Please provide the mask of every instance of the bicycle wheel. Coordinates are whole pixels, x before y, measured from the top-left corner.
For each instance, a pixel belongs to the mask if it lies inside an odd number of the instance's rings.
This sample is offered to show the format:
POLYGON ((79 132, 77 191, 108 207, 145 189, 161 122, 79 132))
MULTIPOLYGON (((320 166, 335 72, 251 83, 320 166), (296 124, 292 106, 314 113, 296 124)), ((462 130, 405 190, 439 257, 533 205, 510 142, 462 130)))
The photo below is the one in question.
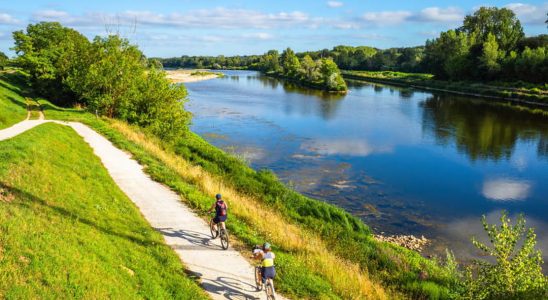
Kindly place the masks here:
POLYGON ((229 245, 229 238, 228 233, 225 229, 221 229, 221 245, 224 250, 228 249, 229 245))
POLYGON ((261 291, 263 286, 262 285, 262 281, 261 268, 260 266, 256 266, 255 269, 255 279, 256 287, 257 291, 261 291))
POLYGON ((212 239, 215 239, 218 235, 219 234, 218 230, 215 230, 213 229, 214 223, 212 218, 210 221, 209 227, 210 225, 210 231, 212 239))
POLYGON ((274 285, 273 287, 272 279, 267 279, 265 290, 267 296, 267 300, 275 300, 276 297, 275 296, 274 285))

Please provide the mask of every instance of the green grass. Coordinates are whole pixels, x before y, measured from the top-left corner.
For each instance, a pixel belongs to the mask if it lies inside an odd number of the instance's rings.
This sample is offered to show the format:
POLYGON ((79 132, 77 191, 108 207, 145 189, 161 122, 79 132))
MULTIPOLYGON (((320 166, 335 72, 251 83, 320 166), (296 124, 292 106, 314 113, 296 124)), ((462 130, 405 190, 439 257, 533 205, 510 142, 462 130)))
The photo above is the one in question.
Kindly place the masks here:
POLYGON ((40 126, 9 140, 0 142, 0 298, 15 299, 49 298, 126 299, 207 299, 197 284, 185 275, 181 262, 171 249, 163 243, 161 235, 151 228, 133 204, 114 183, 90 147, 70 128, 51 123, 40 126))
POLYGON ((27 118, 26 100, 21 94, 21 89, 16 85, 5 79, 8 77, 15 77, 12 75, 1 71, 0 76, 0 129, 9 127, 27 118))
POLYGON ((390 84, 392 84, 445 91, 474 96, 493 97, 503 99, 511 99, 544 104, 548 103, 548 84, 536 84, 519 81, 513 82, 491 82, 449 81, 437 80, 430 74, 407 73, 388 71, 343 71, 342 73, 345 78, 390 84))

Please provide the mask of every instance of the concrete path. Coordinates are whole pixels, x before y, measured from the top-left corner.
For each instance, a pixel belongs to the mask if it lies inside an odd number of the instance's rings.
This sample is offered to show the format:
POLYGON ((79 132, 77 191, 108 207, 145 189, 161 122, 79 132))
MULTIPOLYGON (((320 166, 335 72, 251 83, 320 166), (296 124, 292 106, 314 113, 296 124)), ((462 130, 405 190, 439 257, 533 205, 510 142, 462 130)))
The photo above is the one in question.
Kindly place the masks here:
MULTIPOLYGON (((264 292, 255 292, 253 266, 248 263, 239 252, 232 249, 222 250, 219 239, 211 240, 208 224, 196 215, 182 203, 179 196, 168 188, 152 180, 143 172, 142 167, 126 153, 117 148, 108 140, 84 124, 72 122, 63 122, 43 120, 26 120, 11 127, 0 131, 0 140, 8 139, 46 122, 54 122, 72 127, 93 149, 104 165, 115 182, 138 207, 150 224, 163 235, 166 242, 179 256, 186 266, 195 276, 199 277, 203 287, 213 299, 266 299, 264 292)), ((278 299, 285 299, 278 295, 278 299)))

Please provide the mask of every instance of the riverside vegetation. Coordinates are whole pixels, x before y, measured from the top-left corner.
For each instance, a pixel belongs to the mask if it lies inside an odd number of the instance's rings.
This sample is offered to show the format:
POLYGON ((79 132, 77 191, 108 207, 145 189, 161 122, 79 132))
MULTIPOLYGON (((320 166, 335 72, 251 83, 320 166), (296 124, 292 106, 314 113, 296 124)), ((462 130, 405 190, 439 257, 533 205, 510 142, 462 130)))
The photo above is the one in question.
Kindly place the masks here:
MULTIPOLYGON (((22 72, 16 76, 29 79, 30 87, 19 86, 25 90, 31 88, 42 96, 64 105, 70 105, 71 99, 85 106, 85 110, 60 108, 43 99, 39 100, 48 118, 77 120, 87 124, 107 137, 120 148, 132 153, 154 179, 167 185, 180 194, 183 200, 198 211, 204 211, 213 195, 220 190, 231 204, 232 217, 228 227, 245 249, 264 240, 272 241, 278 257, 279 275, 277 285, 281 291, 298 298, 452 298, 465 297, 466 285, 479 282, 486 267, 480 267, 469 280, 463 280, 451 254, 446 263, 424 258, 417 253, 398 246, 374 240, 368 227, 356 218, 334 206, 308 198, 286 187, 270 172, 253 170, 241 161, 212 146, 188 130, 187 126, 190 116, 185 111, 180 97, 185 95, 184 87, 169 85, 162 72, 151 66, 138 49, 117 36, 97 38, 91 43, 76 32, 55 23, 39 23, 28 27, 26 33, 22 31, 15 33, 16 45, 19 56, 16 60, 29 74, 22 72), (73 47, 78 43, 81 47, 78 56, 73 47), (163 109, 167 116, 157 113, 157 109, 163 109), (90 111, 104 117, 97 119, 90 111)), ((533 296, 546 293, 546 280, 538 268, 528 267, 529 272, 515 275, 536 283, 526 286, 525 294, 533 296)), ((493 289, 507 291, 514 288, 513 284, 500 288, 493 282, 493 289)), ((532 265, 539 262, 534 260, 522 260, 524 264, 532 265)), ((494 297, 494 292, 480 295, 485 298, 494 297)), ((527 256, 531 252, 520 252, 527 256)))

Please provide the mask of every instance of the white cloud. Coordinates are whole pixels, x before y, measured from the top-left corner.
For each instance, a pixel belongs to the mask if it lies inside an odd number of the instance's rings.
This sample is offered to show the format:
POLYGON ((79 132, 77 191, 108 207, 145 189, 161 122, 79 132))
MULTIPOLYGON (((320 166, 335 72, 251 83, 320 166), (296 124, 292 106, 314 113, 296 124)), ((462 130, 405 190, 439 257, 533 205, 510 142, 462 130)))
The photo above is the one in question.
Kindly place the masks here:
POLYGON ((482 195, 487 198, 491 200, 498 201, 506 201, 525 200, 529 195, 531 188, 531 184, 527 181, 522 181, 511 179, 502 178, 498 179, 488 180, 484 182, 482 190, 482 195))
POLYGON ((392 25, 399 24, 409 19, 413 14, 408 11, 384 11, 382 12, 370 12, 363 15, 362 19, 367 22, 379 25, 392 25))
POLYGON ((424 9, 414 17, 417 21, 432 22, 461 22, 464 18, 464 14, 462 10, 458 8, 454 7, 443 8, 435 7, 430 7, 424 9))
POLYGON ((308 14, 298 11, 271 13, 266 13, 254 10, 240 9, 231 9, 219 7, 212 9, 204 9, 194 10, 183 13, 177 13, 163 14, 150 11, 126 11, 118 14, 94 13, 89 13, 81 15, 71 15, 67 12, 55 10, 47 10, 35 12, 32 17, 36 21, 58 21, 66 25, 85 26, 99 26, 111 23, 118 25, 131 24, 135 23, 139 24, 189 28, 212 28, 235 29, 247 28, 264 29, 300 26, 312 27, 317 26, 320 19, 309 18, 308 14))
POLYGON ((327 5, 330 7, 335 8, 341 7, 345 4, 343 2, 337 1, 327 1, 327 5))
POLYGON ((362 15, 362 20, 371 25, 397 25, 406 22, 418 22, 441 23, 451 23, 463 21, 464 15, 462 10, 456 7, 441 8, 439 7, 429 7, 418 12, 404 11, 406 10, 394 11, 368 12, 362 15))
POLYGON ((242 36, 247 39, 266 40, 268 40, 273 39, 273 35, 270 34, 265 32, 259 32, 255 33, 245 34, 242 36))
POLYGON ((0 13, 0 24, 18 24, 19 22, 19 20, 12 16, 6 13, 0 13))
POLYGON ((526 24, 544 25, 546 18, 546 14, 548 10, 548 2, 537 6, 535 5, 520 3, 511 3, 504 6, 510 9, 514 11, 514 12, 520 20, 522 22, 526 24))

